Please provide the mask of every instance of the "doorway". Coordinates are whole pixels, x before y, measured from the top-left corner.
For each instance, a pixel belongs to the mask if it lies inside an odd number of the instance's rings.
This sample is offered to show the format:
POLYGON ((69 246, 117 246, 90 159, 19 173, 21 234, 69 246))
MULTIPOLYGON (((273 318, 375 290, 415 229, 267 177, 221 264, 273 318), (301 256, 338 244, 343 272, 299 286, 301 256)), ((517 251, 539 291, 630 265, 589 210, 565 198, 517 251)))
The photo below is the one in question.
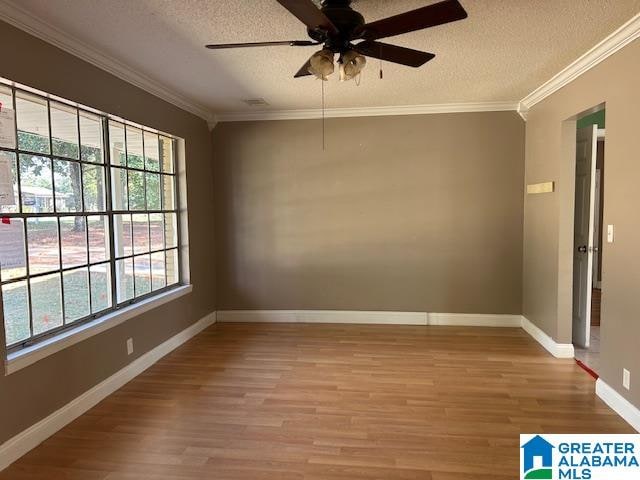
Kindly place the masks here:
POLYGON ((605 110, 601 109, 577 120, 575 188, 574 238, 573 281, 573 342, 575 349, 575 357, 592 375, 597 376, 600 369, 600 329, 602 320, 600 310, 603 288, 602 273, 603 218, 605 151, 606 130, 605 125, 605 110))

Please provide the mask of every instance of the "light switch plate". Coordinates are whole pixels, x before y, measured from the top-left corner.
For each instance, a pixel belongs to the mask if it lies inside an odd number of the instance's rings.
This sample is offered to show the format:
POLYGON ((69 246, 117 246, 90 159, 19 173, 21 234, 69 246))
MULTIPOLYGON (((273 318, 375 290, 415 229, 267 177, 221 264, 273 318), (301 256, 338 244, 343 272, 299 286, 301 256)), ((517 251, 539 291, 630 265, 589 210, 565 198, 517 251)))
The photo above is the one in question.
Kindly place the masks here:
POLYGON ((623 387, 628 390, 630 389, 630 374, 629 370, 625 369, 623 369, 623 387))
POLYGON ((607 242, 609 243, 613 243, 614 241, 614 226, 612 225, 608 225, 607 228, 607 242))

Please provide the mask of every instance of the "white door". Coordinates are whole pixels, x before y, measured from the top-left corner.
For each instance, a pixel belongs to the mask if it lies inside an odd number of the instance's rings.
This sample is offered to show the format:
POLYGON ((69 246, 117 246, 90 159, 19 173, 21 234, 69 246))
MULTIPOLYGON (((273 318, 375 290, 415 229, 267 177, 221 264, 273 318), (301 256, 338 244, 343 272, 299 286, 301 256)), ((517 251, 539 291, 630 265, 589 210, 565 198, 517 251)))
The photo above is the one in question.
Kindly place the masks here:
POLYGON ((593 242, 595 199, 595 179, 597 144, 597 124, 577 130, 575 207, 574 242, 573 302, 573 341, 574 345, 585 348, 589 346, 591 311, 591 301, 593 270, 593 242))
POLYGON ((600 192, 601 184, 601 170, 596 168, 595 177, 594 179, 595 183, 594 196, 595 194, 595 203, 593 221, 594 222, 593 229, 593 288, 600 288, 598 281, 598 277, 599 265, 601 261, 600 251, 601 249, 599 234, 600 230, 600 213, 602 206, 600 204, 601 190, 600 192))

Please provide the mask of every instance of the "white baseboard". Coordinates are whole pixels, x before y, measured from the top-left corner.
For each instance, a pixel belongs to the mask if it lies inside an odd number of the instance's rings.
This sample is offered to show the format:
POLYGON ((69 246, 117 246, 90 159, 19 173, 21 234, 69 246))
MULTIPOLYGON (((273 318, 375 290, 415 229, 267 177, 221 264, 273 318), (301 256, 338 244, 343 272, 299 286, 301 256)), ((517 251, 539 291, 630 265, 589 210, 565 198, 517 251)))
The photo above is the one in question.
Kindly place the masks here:
POLYGON ((574 358, 575 353, 573 344, 563 344, 555 342, 554 340, 538 327, 525 317, 522 315, 522 328, 556 358, 574 358))
POLYGON ((467 326, 490 327, 502 327, 521 328, 521 315, 495 314, 462 314, 440 313, 428 313, 428 325, 441 326, 467 326))
POLYGON ((138 358, 125 367, 50 415, 12 438, 0 446, 0 471, 8 466, 62 428, 71 422, 144 371, 163 357, 208 327, 216 322, 216 314, 213 312, 189 327, 138 358))
POLYGON ((596 394, 610 407, 619 415, 633 427, 636 431, 640 432, 640 409, 637 408, 611 387, 600 378, 596 382, 596 394))
POLYGON ((462 314, 388 311, 344 311, 322 310, 229 310, 217 312, 217 321, 223 323, 316 323, 339 324, 374 324, 456 326, 505 327, 521 328, 521 315, 479 314, 462 314))
POLYGON ((384 324, 407 325, 427 325, 427 313, 421 312, 398 312, 376 311, 344 311, 322 310, 230 310, 230 311, 217 311, 217 321, 223 323, 316 323, 339 324, 384 324))

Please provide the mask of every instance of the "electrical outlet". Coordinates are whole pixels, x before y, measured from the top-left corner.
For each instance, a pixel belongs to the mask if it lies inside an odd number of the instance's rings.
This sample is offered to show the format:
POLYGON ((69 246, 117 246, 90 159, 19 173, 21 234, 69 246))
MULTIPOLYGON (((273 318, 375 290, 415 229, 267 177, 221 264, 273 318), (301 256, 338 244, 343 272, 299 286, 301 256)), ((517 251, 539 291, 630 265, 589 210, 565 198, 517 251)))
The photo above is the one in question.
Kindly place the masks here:
POLYGON ((126 342, 127 352, 128 356, 132 354, 134 350, 133 344, 133 340, 132 338, 128 338, 126 342))
POLYGON ((607 242, 609 243, 613 243, 614 241, 614 225, 608 225, 607 228, 607 242))
POLYGON ((628 390, 630 389, 630 371, 626 369, 623 369, 623 387, 628 390))

